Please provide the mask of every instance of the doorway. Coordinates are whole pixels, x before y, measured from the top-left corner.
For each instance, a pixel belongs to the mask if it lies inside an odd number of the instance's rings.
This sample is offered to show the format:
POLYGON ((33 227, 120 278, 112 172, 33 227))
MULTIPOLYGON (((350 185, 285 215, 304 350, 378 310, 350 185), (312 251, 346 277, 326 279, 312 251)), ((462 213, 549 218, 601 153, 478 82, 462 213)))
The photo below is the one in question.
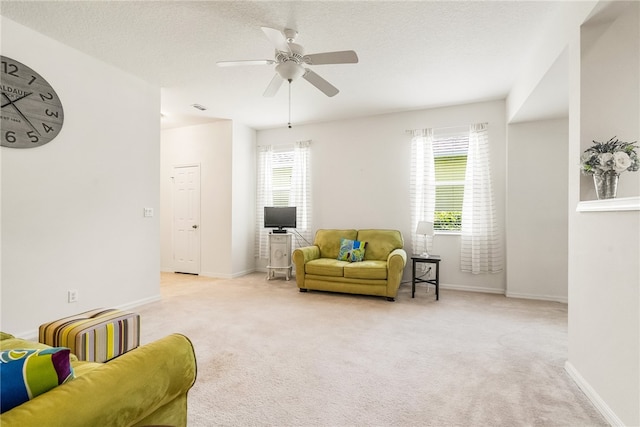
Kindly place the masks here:
POLYGON ((200 259, 201 255, 200 240, 200 196, 200 165, 187 165, 185 166, 174 166, 173 183, 173 234, 173 270, 179 273, 200 274, 200 259))

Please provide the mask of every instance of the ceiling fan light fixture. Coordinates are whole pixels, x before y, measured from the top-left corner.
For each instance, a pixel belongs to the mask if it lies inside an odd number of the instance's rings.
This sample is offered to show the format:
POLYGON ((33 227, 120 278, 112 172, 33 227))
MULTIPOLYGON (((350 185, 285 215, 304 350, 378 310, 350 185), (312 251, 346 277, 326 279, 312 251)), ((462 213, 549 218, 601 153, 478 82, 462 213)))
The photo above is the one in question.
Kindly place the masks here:
POLYGON ((305 68, 295 62, 291 61, 287 61, 277 65, 275 69, 276 71, 284 80, 291 81, 295 80, 305 74, 305 68))
POLYGON ((297 31, 289 28, 282 30, 266 27, 260 27, 275 49, 275 60, 265 60, 218 61, 217 65, 222 67, 227 66, 263 64, 271 65, 276 64, 274 76, 263 94, 267 98, 275 95, 283 81, 291 82, 301 77, 329 97, 334 96, 340 92, 337 88, 306 66, 310 66, 326 64, 353 64, 358 63, 358 57, 355 51, 351 50, 318 53, 305 55, 303 46, 296 43, 297 31))

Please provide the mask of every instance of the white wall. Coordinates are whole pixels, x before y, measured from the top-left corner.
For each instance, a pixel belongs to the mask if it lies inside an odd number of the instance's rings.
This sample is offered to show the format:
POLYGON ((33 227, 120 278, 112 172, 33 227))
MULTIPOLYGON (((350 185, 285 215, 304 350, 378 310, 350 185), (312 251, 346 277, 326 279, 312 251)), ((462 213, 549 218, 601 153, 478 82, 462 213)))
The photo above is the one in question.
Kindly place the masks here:
MULTIPOLYGON (((634 426, 640 425, 640 243, 640 216, 638 211, 600 212, 575 212, 581 197, 586 195, 577 162, 585 144, 598 129, 611 130, 624 126, 631 140, 640 140, 640 96, 638 82, 640 78, 640 65, 638 47, 640 20, 640 5, 636 2, 614 3, 615 7, 626 6, 602 35, 605 39, 592 39, 589 28, 585 28, 582 47, 578 28, 571 47, 572 80, 570 113, 569 192, 569 356, 567 369, 612 424, 634 426), (626 46, 628 55, 636 59, 630 63, 637 68, 631 74, 621 69, 619 85, 635 90, 636 97, 625 98, 624 104, 616 99, 595 99, 588 103, 590 87, 581 82, 581 67, 584 74, 596 71, 583 68, 596 64, 603 68, 617 68, 618 64, 598 61, 591 56, 594 52, 591 43, 599 44, 609 39, 608 49, 617 50, 626 46), (627 111, 635 112, 635 118, 628 122, 627 111), (581 58, 580 52, 585 52, 586 57, 581 58)), ((603 61, 610 57, 604 45, 601 51, 603 61)), ((624 60, 621 65, 630 65, 624 60)))
POLYGON ((507 231, 507 296, 540 299, 567 302, 567 241, 568 235, 567 213, 568 172, 566 167, 568 160, 568 119, 561 119, 512 124, 508 126, 507 231))
POLYGON ((233 140, 232 157, 233 161, 232 184, 232 273, 234 277, 251 272, 255 270, 256 260, 254 251, 255 233, 256 189, 256 155, 255 151, 256 141, 256 131, 243 125, 233 122, 233 140))
POLYGON ((172 224, 172 177, 173 166, 199 164, 201 173, 201 221, 199 230, 201 242, 201 275, 213 277, 233 277, 254 270, 254 264, 252 240, 255 196, 255 162, 254 157, 255 131, 227 120, 223 120, 214 123, 162 130, 161 173, 161 267, 163 271, 173 271, 172 224))
MULTIPOLYGON (((606 138, 610 132, 623 132, 630 141, 640 139, 639 41, 640 13, 637 2, 602 2, 566 2, 573 11, 562 19, 562 27, 546 32, 540 44, 548 51, 540 50, 530 58, 530 64, 548 64, 550 52, 556 52, 558 43, 568 56, 569 112, 569 140, 566 166, 568 187, 567 197, 568 251, 567 263, 568 295, 568 359, 565 368, 611 425, 640 426, 640 260, 640 216, 637 211, 617 212, 576 212, 580 200, 594 200, 593 183, 579 173, 579 157, 592 140, 606 138), (581 24, 589 18, 593 18, 583 29, 581 38, 581 24), (620 20, 614 23, 610 16, 620 20)), ((508 99, 508 117, 514 117, 535 95, 534 91, 548 66, 541 69, 536 66, 522 73, 508 99)), ((537 131, 541 142, 550 135, 546 127, 532 124, 509 125, 509 184, 514 186, 512 169, 518 166, 512 162, 512 150, 518 136, 525 132, 529 139, 535 139, 537 131)), ((512 273, 525 271, 512 257, 524 255, 524 247, 512 254, 513 222, 519 218, 513 214, 512 188, 509 188, 508 215, 508 294, 512 288, 512 273)), ((629 181, 639 176, 626 173, 621 178, 620 196, 638 195, 637 186, 629 181)), ((548 156, 540 156, 544 163, 540 171, 548 172, 548 156)), ((552 251, 553 257, 561 255, 561 251, 552 251)))
MULTIPOLYGON (((535 91, 539 89, 540 82, 546 77, 567 46, 573 34, 573 30, 582 24, 597 4, 598 0, 585 0, 581 1, 567 1, 563 2, 561 11, 552 22, 542 29, 538 44, 531 51, 526 64, 521 70, 508 95, 506 104, 508 122, 512 122, 521 111, 532 107, 527 105, 535 99, 535 91)), ((534 109, 539 110, 540 105, 536 105, 534 109)))
MULTIPOLYGON (((638 32, 638 19, 634 13, 622 12, 622 16, 615 20, 598 20, 594 23, 585 24, 582 29, 581 80, 581 147, 582 151, 592 145, 592 141, 606 141, 615 136, 624 141, 630 142, 638 141, 638 125, 640 114, 640 104, 638 100, 640 92, 639 66, 640 60, 640 36, 638 32)), ((618 197, 640 196, 640 172, 623 172, 620 176, 618 187, 618 197)), ((581 176, 581 200, 592 200, 596 198, 592 176, 581 176)), ((618 7, 622 7, 625 3, 621 1, 618 7)))
POLYGON ((65 115, 64 130, 51 142, 38 148, 22 149, 1 148, 2 182, 2 274, 1 327, 3 331, 32 338, 39 324, 98 307, 126 306, 159 298, 159 217, 143 218, 143 207, 159 208, 159 131, 160 89, 144 82, 5 18, 1 17, 1 53, 33 68, 52 84, 62 101, 65 115), (78 290, 79 302, 67 303, 68 289, 78 290))
MULTIPOLYGON (((504 231, 506 142, 505 127, 505 107, 503 101, 490 102, 369 117, 357 119, 297 126, 257 131, 257 145, 274 145, 291 144, 298 140, 312 140, 312 179, 314 228, 388 228, 400 230, 405 238, 405 248, 411 248, 409 181, 410 177, 410 136, 405 130, 429 127, 465 126, 473 123, 488 122, 491 148, 492 176, 494 184, 499 227, 504 231)), ((442 256, 441 279, 443 286, 503 293, 505 288, 505 273, 476 275, 459 272, 459 235, 436 235, 433 244, 433 252, 442 256)), ((410 264, 404 274, 410 278, 410 264)))

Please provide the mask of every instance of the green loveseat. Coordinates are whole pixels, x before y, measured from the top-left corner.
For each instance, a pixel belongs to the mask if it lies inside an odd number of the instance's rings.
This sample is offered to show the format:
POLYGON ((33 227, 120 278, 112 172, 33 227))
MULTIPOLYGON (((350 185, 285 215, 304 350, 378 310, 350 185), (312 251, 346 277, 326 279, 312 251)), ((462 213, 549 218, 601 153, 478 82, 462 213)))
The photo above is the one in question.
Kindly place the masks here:
MULTIPOLYGON (((193 347, 188 338, 179 334, 173 334, 130 351, 106 363, 99 363, 78 361, 74 355, 70 356, 75 378, 1 414, 0 423, 3 427, 37 427, 139 426, 158 425, 187 426, 187 393, 194 383, 196 376, 196 361, 193 347)), ((35 342, 19 339, 3 333, 0 337, 0 349, 41 349, 49 346, 35 342)))
POLYGON ((366 295, 383 296, 394 302, 402 278, 407 256, 403 246, 403 239, 400 231, 377 229, 355 230, 321 229, 316 232, 313 245, 294 250, 293 259, 296 271, 296 282, 301 292, 316 290, 366 295), (366 243, 364 261, 355 262, 338 260, 342 238, 366 243))

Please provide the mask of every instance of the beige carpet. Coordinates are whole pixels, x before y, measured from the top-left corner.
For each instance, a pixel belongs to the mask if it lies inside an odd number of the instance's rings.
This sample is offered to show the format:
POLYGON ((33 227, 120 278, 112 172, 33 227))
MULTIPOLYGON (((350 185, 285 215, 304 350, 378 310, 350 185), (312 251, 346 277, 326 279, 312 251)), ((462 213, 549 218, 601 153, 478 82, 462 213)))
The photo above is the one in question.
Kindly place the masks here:
POLYGON ((567 308, 565 304, 506 298, 502 296, 443 290, 437 303, 432 288, 428 294, 424 286, 419 286, 415 299, 411 299, 409 283, 402 285, 396 302, 388 302, 383 298, 298 291, 294 281, 265 280, 265 274, 252 274, 238 279, 226 280, 162 273, 162 301, 140 307, 143 344, 172 332, 184 333, 194 342, 198 363, 198 378, 189 395, 189 426, 587 426, 608 425, 562 368, 567 356, 567 308))

